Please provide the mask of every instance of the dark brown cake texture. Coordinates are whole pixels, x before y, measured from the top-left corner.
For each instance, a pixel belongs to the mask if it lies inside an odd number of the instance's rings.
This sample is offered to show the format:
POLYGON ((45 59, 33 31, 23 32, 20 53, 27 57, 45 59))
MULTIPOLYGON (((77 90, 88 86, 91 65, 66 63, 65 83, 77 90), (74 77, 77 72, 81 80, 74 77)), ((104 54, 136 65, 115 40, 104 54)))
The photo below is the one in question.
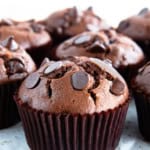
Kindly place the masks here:
POLYGON ((0 40, 4 40, 6 38, 11 35, 13 35, 16 42, 29 53, 36 63, 38 65, 39 65, 50 50, 50 46, 52 42, 50 35, 46 32, 44 26, 41 25, 37 23, 33 20, 25 21, 21 22, 12 20, 13 19, 2 19, 0 22, 0 40))
POLYGON ((35 150, 46 150, 50 148, 56 150, 61 148, 70 150, 83 148, 92 150, 99 149, 107 150, 114 149, 117 145, 120 137, 124 122, 128 106, 128 89, 124 80, 114 68, 106 63, 95 58, 79 57, 70 57, 69 59, 60 61, 50 61, 46 60, 37 71, 29 75, 23 82, 18 92, 16 101, 23 123, 27 140, 31 149, 35 150))
POLYGON ((118 31, 130 37, 136 41, 142 48, 146 55, 150 58, 150 10, 147 8, 142 9, 137 15, 135 15, 121 21, 118 27, 118 31))
POLYGON ((34 63, 30 57, 25 51, 24 49, 19 46, 16 42, 13 37, 9 37, 3 41, 0 42, 0 128, 5 128, 10 126, 17 122, 19 119, 17 111, 17 109, 13 100, 13 96, 15 91, 20 84, 21 81, 30 73, 34 71, 35 71, 36 68, 34 63))
POLYGON ((102 30, 98 33, 94 32, 85 32, 73 37, 59 45, 55 52, 55 59, 61 59, 65 58, 69 56, 80 56, 95 57, 104 60, 110 60, 110 61, 115 68, 128 80, 128 79, 130 75, 126 75, 137 68, 143 63, 144 59, 144 55, 142 51, 138 45, 129 38, 123 35, 118 33, 113 29, 110 29, 106 30, 102 30))
POLYGON ((150 122, 150 118, 149 120, 150 112, 150 97, 149 99, 150 93, 150 62, 149 62, 146 64, 141 68, 140 68, 138 73, 134 79, 133 79, 132 83, 133 93, 135 98, 135 102, 137 110, 138 120, 139 125, 139 129, 141 133, 146 140, 150 141, 150 128, 149 130, 150 122))

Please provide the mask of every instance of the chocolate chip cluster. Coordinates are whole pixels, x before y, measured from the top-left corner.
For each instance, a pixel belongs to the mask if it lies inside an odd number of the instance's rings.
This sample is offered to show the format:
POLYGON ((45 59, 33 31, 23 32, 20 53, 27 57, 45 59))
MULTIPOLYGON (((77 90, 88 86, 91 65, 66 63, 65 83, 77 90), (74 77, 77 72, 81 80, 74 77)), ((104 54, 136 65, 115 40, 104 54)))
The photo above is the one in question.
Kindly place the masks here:
POLYGON ((22 100, 30 105, 34 108, 52 112, 70 112, 70 111, 74 112, 77 107, 80 103, 84 103, 82 109, 81 107, 76 111, 80 113, 85 113, 85 111, 97 112, 101 111, 100 105, 97 103, 103 103, 102 100, 104 100, 107 96, 112 98, 115 103, 117 103, 116 99, 121 99, 126 92, 127 88, 125 83, 120 75, 116 71, 112 72, 110 70, 114 70, 113 68, 104 62, 94 58, 80 57, 71 57, 66 60, 58 61, 50 61, 46 58, 39 69, 35 72, 30 74, 25 80, 22 85, 20 89, 19 94, 22 100), (106 97, 102 94, 104 98, 99 98, 101 90, 105 90, 106 97), (44 101, 43 105, 37 105, 44 101), (75 106, 68 107, 73 104, 75 106), (88 106, 88 109, 83 108, 88 106), (100 65, 104 64, 104 66, 100 65))
POLYGON ((17 55, 15 58, 15 53, 19 53, 17 52, 21 49, 19 49, 19 45, 17 44, 12 36, 10 36, 10 37, 0 43, 0 58, 4 60, 4 64, 6 68, 8 76, 9 75, 13 75, 11 74, 26 72, 25 66, 23 61, 21 59, 17 58, 17 55))

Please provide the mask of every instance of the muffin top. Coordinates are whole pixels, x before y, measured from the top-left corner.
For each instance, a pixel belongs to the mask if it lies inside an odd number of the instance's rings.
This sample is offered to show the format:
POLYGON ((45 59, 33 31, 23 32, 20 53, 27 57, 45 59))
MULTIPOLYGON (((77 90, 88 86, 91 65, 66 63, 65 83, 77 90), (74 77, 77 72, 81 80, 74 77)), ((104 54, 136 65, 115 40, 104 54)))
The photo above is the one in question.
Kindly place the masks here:
POLYGON ((111 65, 99 60, 95 58, 79 57, 70 57, 69 59, 60 61, 45 61, 37 71, 31 74, 25 79, 20 88, 18 94, 19 99, 21 104, 28 104, 28 106, 37 110, 41 110, 46 112, 55 113, 60 113, 83 114, 90 114, 96 112, 98 113, 102 111, 106 111, 118 107, 126 102, 128 98, 128 89, 126 84, 122 77, 119 74, 111 65))
POLYGON ((9 19, 2 19, 0 22, 0 40, 3 40, 7 38, 8 36, 13 35, 15 40, 22 48, 27 49, 35 48, 41 46, 42 46, 50 42, 51 42, 51 38, 47 32, 45 31, 44 26, 41 25, 34 22, 36 21, 32 20, 31 20, 23 22, 19 22, 9 19))
POLYGON ((135 40, 140 41, 146 40, 150 40, 150 10, 146 8, 143 9, 136 15, 130 17, 124 20, 119 24, 118 31, 127 35, 135 40))
POLYGON ((94 57, 99 58, 103 60, 107 59, 111 60, 114 67, 118 69, 119 68, 123 68, 127 66, 134 65, 140 62, 144 59, 144 55, 142 51, 138 45, 129 38, 123 35, 118 33, 113 29, 108 29, 110 30, 102 30, 99 32, 85 32, 71 38, 59 45, 55 52, 56 58, 59 59, 70 56, 81 56, 94 57))
POLYGON ((34 63, 30 56, 26 53, 26 51, 17 44, 13 38, 14 37, 9 37, 3 41, 0 42, 0 84, 8 83, 14 81, 22 80, 24 78, 30 73, 34 71, 35 71, 36 68, 34 63))
POLYGON ((86 10, 82 11, 81 11, 75 7, 71 8, 69 8, 55 12, 52 14, 44 21, 47 29, 53 36, 65 39, 66 38, 71 37, 85 31, 100 31, 98 30, 109 28, 105 21, 103 20, 94 13, 91 7, 86 10))
POLYGON ((136 76, 133 80, 132 82, 132 86, 136 92, 142 93, 146 95, 150 96, 150 60, 148 63, 143 66, 143 67, 138 70, 138 74, 136 76))

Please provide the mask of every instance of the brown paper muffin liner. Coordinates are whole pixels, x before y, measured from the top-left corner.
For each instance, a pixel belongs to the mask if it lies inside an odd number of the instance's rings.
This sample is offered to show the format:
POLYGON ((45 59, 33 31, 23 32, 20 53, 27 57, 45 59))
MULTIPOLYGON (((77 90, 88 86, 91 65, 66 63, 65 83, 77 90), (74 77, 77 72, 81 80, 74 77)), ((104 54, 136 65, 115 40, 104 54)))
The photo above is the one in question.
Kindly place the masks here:
POLYGON ((44 45, 36 48, 27 49, 27 51, 30 55, 36 64, 38 68, 45 57, 49 57, 48 54, 49 56, 49 52, 51 48, 51 43, 48 43, 44 45))
POLYGON ((145 139, 145 140, 150 141, 150 98, 146 96, 143 96, 141 92, 141 94, 136 92, 134 92, 135 101, 137 112, 138 117, 138 121, 139 129, 142 135, 145 139))
POLYGON ((26 104, 21 104, 19 100, 16 101, 18 108, 23 124, 27 141, 29 145, 32 150, 89 150, 114 150, 118 143, 120 138, 124 123, 128 107, 128 101, 124 104, 113 110, 108 110, 110 111, 105 112, 83 115, 56 114, 51 114, 36 110, 31 108, 26 104))
POLYGON ((6 128, 12 125, 13 125, 19 121, 20 119, 16 104, 15 103, 13 99, 13 96, 15 91, 20 84, 20 82, 11 83, 0 85, 0 129, 6 128))

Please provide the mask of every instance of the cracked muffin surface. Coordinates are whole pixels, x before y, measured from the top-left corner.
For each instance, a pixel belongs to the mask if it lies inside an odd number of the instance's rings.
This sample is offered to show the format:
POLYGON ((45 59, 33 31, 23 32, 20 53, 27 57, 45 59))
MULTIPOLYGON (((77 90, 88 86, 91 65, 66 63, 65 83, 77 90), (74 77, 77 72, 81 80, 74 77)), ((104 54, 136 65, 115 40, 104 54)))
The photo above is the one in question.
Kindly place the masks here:
POLYGON ((63 113, 80 114, 84 114, 104 111, 115 108, 127 101, 128 97, 128 89, 126 84, 124 80, 114 68, 109 64, 105 62, 99 60, 95 58, 79 57, 71 57, 66 60, 58 61, 51 61, 45 60, 37 71, 31 74, 25 79, 20 88, 18 92, 18 98, 20 99, 20 103, 23 103, 28 105, 32 108, 52 113, 63 113))

